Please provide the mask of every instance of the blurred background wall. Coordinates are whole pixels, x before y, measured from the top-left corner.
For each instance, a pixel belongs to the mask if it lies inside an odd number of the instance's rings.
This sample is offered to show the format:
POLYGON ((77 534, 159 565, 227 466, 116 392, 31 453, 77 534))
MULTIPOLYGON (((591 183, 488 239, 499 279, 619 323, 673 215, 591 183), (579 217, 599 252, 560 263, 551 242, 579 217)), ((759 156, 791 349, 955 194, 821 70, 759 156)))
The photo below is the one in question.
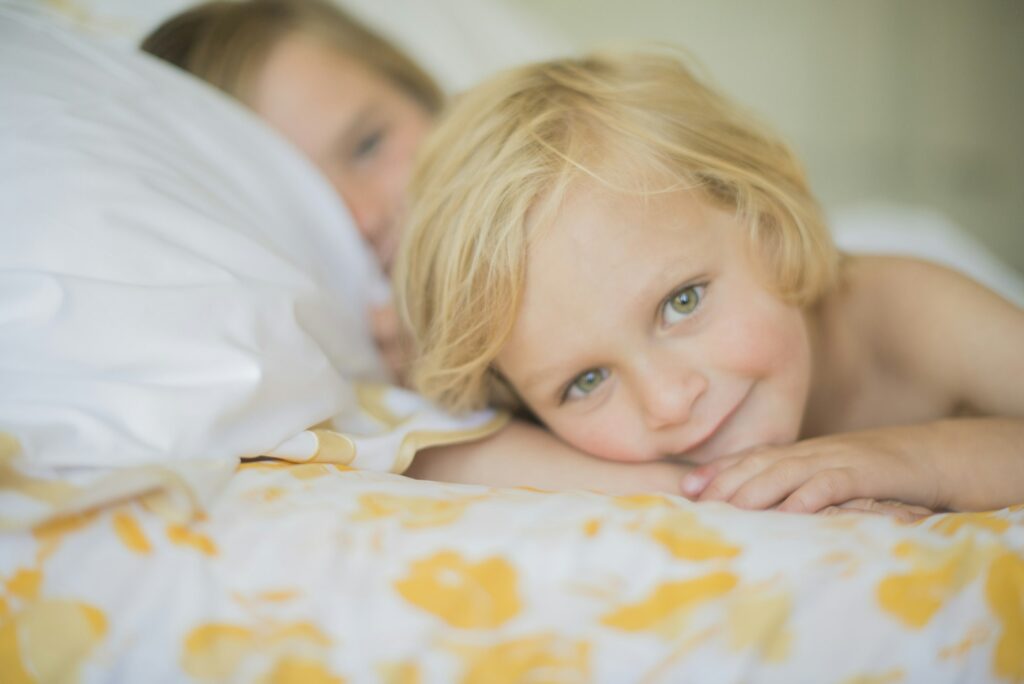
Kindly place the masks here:
POLYGON ((935 208, 972 233, 1019 271, 1024 272, 1024 0, 773 0, 762 2, 739 0, 503 0, 566 36, 578 49, 652 42, 679 44, 689 50, 717 84, 737 100, 756 111, 792 143, 806 163, 813 187, 827 208, 834 209, 870 200, 935 208))
MULTIPOLYGON (((605 46, 668 43, 685 47, 720 87, 780 131, 797 150, 807 165, 813 189, 832 213, 870 201, 934 209, 970 233, 1020 273, 1024 273, 1024 0, 335 0, 420 58, 451 92, 463 89, 499 67, 558 54, 605 46)), ((60 11, 88 29, 131 50, 157 21, 200 0, 35 0, 60 11)))

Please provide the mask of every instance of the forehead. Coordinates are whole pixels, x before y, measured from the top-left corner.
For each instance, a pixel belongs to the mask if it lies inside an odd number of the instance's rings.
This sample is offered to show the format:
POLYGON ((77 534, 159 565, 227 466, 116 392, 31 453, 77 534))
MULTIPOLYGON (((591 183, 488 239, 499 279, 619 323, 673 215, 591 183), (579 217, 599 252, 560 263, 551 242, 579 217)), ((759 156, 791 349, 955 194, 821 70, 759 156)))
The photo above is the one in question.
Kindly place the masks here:
POLYGON ((603 280, 621 270, 636 268, 642 264, 645 271, 667 263, 696 261, 719 251, 722 233, 718 228, 730 218, 706 204, 696 193, 683 190, 646 194, 610 190, 592 182, 577 182, 570 186, 557 206, 546 214, 547 221, 531 226, 526 287, 554 285, 563 280, 596 276, 603 280))
POLYGON ((293 129, 296 134, 304 130, 314 130, 329 121, 352 116, 383 99, 400 96, 395 87, 361 61, 344 53, 318 37, 292 30, 275 43, 257 76, 254 89, 253 108, 271 123, 283 129, 293 129))
POLYGON ((320 37, 297 30, 292 30, 280 37, 273 45, 263 65, 260 80, 265 87, 274 86, 284 89, 290 84, 331 86, 331 90, 345 89, 350 86, 361 88, 377 87, 387 85, 383 78, 362 61, 344 52, 320 37))
POLYGON ((537 366, 539 353, 556 358, 558 351, 586 348, 595 337, 612 336, 625 319, 654 320, 658 302, 683 280, 717 269, 732 250, 732 238, 739 230, 731 215, 708 206, 694 192, 678 191, 645 196, 607 190, 591 184, 577 184, 569 189, 549 223, 535 226, 528 252, 526 276, 520 307, 509 339, 497 360, 504 372, 521 365, 537 366))

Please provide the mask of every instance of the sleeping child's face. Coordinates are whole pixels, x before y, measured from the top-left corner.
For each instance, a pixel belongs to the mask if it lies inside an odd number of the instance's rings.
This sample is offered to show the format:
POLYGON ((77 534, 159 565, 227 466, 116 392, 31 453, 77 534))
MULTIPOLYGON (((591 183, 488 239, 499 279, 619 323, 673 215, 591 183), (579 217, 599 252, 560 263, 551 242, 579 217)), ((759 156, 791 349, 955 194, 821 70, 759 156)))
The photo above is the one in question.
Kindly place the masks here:
POLYGON ((294 145, 317 166, 345 202, 361 235, 370 245, 385 271, 389 270, 399 237, 399 217, 404 207, 406 187, 415 153, 431 125, 430 115, 417 101, 365 64, 315 37, 295 30, 278 40, 259 73, 252 104, 253 110, 294 145))
POLYGON ((801 309, 782 302, 764 286, 746 251, 745 229, 730 212, 714 208, 686 190, 643 198, 578 183, 567 195, 553 222, 531 243, 523 299, 512 333, 495 365, 537 416, 565 441, 593 455, 618 461, 646 461, 675 457, 701 463, 754 446, 793 442, 798 436, 809 389, 811 362, 807 325, 801 309))

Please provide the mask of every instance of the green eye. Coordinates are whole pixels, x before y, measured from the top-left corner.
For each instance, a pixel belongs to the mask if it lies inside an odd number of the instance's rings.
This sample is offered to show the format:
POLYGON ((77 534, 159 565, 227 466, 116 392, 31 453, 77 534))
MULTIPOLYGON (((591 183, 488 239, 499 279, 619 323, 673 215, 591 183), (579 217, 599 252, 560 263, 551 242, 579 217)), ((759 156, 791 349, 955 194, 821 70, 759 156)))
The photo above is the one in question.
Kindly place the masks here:
POLYGON ((664 304, 662 316, 666 324, 672 324, 693 314, 699 306, 703 298, 705 286, 701 285, 691 285, 681 289, 671 296, 664 304))
POLYGON ((582 398, 590 394, 607 378, 608 374, 607 370, 600 368, 596 368, 585 371, 576 377, 571 383, 565 393, 564 399, 582 398))

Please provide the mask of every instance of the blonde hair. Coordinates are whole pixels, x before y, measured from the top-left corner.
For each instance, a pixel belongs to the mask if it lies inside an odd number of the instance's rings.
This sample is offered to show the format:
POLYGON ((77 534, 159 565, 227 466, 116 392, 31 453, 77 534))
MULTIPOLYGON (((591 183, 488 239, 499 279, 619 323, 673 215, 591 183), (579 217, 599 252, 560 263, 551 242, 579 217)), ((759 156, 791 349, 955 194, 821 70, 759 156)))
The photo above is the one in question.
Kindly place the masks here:
POLYGON ((785 300, 800 306, 810 305, 831 287, 836 277, 838 257, 798 162, 787 146, 758 126, 734 104, 700 81, 677 57, 659 54, 630 54, 559 60, 513 69, 481 85, 458 99, 423 148, 412 184, 411 211, 395 269, 397 302, 417 345, 411 379, 417 390, 452 410, 476 409, 488 403, 519 408, 514 392, 491 367, 514 326, 524 285, 530 236, 550 219, 571 183, 584 178, 615 190, 644 194, 690 188, 715 205, 735 208, 772 288, 785 300))
POLYGON ((167 20, 142 41, 141 49, 186 70, 247 104, 251 104, 256 76, 279 39, 295 31, 314 36, 382 76, 416 101, 431 114, 438 113, 443 102, 443 95, 433 79, 410 58, 385 39, 361 24, 327 0, 215 0, 191 8, 167 20))

